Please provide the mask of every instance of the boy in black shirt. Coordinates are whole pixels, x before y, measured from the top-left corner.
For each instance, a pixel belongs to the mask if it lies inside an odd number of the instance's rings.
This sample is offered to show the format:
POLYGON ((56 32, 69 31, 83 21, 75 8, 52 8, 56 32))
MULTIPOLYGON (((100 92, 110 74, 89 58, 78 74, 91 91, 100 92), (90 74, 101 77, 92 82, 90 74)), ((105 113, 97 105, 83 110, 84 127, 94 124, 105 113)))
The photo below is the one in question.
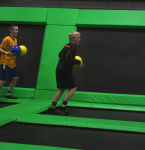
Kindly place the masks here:
POLYGON ((67 115, 69 114, 69 113, 66 108, 66 106, 68 102, 75 92, 77 88, 76 85, 75 81, 73 77, 72 71, 73 67, 73 64, 77 64, 81 67, 85 66, 84 65, 83 62, 80 61, 75 59, 76 54, 76 50, 75 45, 78 45, 80 42, 80 33, 74 31, 69 34, 69 41, 71 42, 64 46, 64 47, 59 54, 59 61, 56 70, 56 74, 57 88, 59 89, 56 93, 55 95, 52 103, 48 110, 49 112, 56 113, 56 105, 59 99, 63 93, 66 89, 70 89, 69 90, 67 93, 63 102, 59 108, 61 110, 67 115))

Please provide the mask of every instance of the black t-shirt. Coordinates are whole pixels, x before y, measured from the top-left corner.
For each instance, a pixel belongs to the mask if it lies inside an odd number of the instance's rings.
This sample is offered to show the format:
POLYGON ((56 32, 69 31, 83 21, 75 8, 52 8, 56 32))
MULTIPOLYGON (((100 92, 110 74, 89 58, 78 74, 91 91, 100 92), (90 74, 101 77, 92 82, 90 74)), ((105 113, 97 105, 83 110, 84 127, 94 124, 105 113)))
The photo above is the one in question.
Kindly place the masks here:
POLYGON ((76 53, 76 49, 74 44, 70 43, 68 43, 68 44, 64 46, 64 47, 59 54, 59 59, 58 64, 56 70, 57 73, 61 72, 61 71, 70 73, 72 72, 73 64, 77 64, 80 65, 81 61, 75 59, 76 53))

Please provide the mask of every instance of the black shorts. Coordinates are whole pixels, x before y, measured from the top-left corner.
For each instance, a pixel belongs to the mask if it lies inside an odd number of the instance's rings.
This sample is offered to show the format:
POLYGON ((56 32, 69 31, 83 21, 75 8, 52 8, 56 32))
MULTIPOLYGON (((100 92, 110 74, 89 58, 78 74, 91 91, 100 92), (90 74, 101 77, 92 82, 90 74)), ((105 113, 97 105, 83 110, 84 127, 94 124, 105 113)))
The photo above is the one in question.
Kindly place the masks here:
POLYGON ((56 72, 56 76, 57 88, 59 89, 63 89, 61 88, 66 89, 70 89, 76 87, 76 85, 75 81, 73 77, 73 74, 72 73, 60 72, 56 72))

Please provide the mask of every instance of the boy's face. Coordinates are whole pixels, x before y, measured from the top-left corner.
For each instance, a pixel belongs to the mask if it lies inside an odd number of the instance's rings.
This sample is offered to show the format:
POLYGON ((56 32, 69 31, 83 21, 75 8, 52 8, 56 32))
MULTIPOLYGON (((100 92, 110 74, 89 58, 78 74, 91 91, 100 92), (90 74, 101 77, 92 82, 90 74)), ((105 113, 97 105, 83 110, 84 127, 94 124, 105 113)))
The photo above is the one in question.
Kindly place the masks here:
POLYGON ((12 31, 11 29, 10 31, 12 35, 12 36, 16 37, 18 33, 18 27, 16 26, 17 27, 13 27, 12 31))
POLYGON ((73 40, 73 41, 75 45, 79 45, 81 38, 80 40, 80 35, 77 35, 73 40))

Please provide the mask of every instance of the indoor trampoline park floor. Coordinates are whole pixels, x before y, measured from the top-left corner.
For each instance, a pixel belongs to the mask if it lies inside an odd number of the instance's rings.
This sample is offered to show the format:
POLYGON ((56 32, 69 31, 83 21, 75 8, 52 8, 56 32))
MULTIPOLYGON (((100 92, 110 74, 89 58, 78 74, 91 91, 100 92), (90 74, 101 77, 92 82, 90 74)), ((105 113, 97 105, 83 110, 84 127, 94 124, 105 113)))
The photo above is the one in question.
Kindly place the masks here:
MULTIPOLYGON (((50 114, 46 111, 51 103, 51 100, 37 100, 29 99, 7 100, 5 98, 1 98, 0 103, 0 144, 1 150, 22 150, 26 149, 28 150, 32 149, 39 150, 71 150, 75 149, 88 150, 139 150, 144 149, 145 145, 145 107, 137 106, 139 107, 133 106, 113 105, 105 104, 99 104, 76 102, 70 101, 68 104, 68 110, 70 114, 67 116, 63 114, 60 110, 57 110, 58 114, 54 115, 50 114)), ((60 101, 58 105, 62 102, 60 101)))

